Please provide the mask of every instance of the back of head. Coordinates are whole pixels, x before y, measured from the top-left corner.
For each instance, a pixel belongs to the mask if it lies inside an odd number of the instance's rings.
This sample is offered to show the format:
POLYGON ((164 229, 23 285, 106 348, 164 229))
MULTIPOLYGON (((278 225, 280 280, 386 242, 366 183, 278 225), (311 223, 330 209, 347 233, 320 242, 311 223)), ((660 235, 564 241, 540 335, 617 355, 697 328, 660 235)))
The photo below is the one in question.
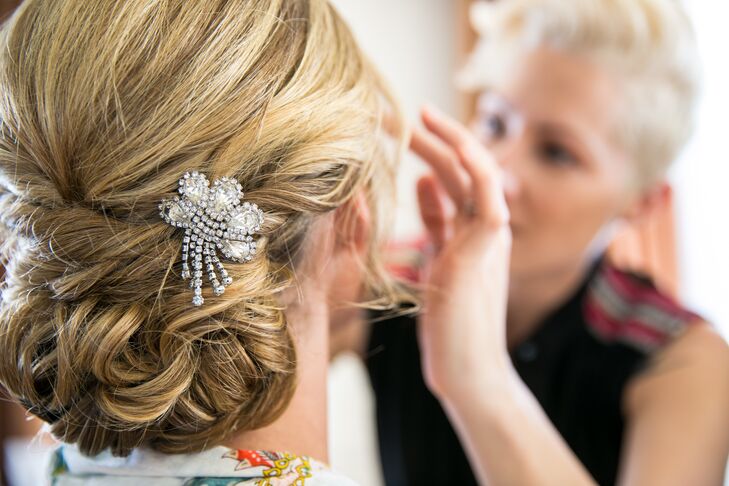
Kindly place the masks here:
POLYGON ((482 38, 461 75, 461 84, 468 89, 487 89, 499 83, 504 74, 525 50, 545 47, 581 57, 602 67, 619 82, 623 93, 620 119, 615 128, 616 139, 626 150, 636 164, 638 185, 649 185, 662 177, 692 132, 695 106, 699 88, 698 71, 698 55, 692 28, 679 0, 509 0, 495 3, 477 2, 472 12, 473 23, 482 38))
MULTIPOLYGON (((382 113, 392 102, 376 73, 365 60, 339 16, 325 0, 209 0, 202 2, 75 0, 27 0, 2 29, 0 62, 0 217, 6 273, 0 312, 0 382, 33 413, 51 423, 54 435, 91 455, 108 448, 121 456, 144 444, 169 453, 196 451, 219 444, 232 432, 257 428, 275 419, 288 404, 295 384, 296 359, 284 313, 275 295, 293 284, 293 268, 301 257, 311 221, 346 202, 355 192, 366 191, 377 221, 384 192, 392 189, 395 162, 381 142, 382 113), (180 176, 187 170, 238 179, 247 195, 268 213, 253 262, 226 265, 234 282, 221 297, 206 292, 206 305, 192 308, 189 289, 179 275, 180 235, 158 217, 160 199, 173 194, 180 176)), ((394 299, 396 288, 381 275, 374 243, 368 263, 370 290, 378 297, 394 299)))

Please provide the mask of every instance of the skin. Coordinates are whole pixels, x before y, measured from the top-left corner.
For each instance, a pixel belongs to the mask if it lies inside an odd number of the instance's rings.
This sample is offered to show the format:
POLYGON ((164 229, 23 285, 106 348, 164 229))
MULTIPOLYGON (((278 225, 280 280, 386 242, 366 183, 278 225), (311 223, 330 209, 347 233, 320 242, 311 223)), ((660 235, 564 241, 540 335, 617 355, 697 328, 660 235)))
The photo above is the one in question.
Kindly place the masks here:
MULTIPOLYGON (((665 203, 666 187, 663 183, 637 191, 631 180, 636 162, 615 141, 613 127, 620 121, 621 92, 619 83, 608 72, 580 58, 540 48, 525 58, 499 95, 512 107, 514 121, 505 132, 484 100, 471 131, 433 108, 423 111, 424 130, 415 130, 412 147, 435 171, 419 182, 420 209, 434 249, 427 280, 427 305, 418 325, 425 381, 444 406, 481 481, 490 485, 595 484, 512 368, 507 349, 533 331, 547 312, 564 302, 584 276, 584 269, 594 254, 603 251, 615 226, 642 218, 665 203), (486 194, 477 213, 482 230, 466 229, 473 222, 461 214, 464 201, 478 200, 486 194), (509 208, 508 222, 498 208, 502 198, 509 208)), ((619 483, 626 485, 720 484, 729 451, 729 347, 706 323, 697 323, 655 357, 649 368, 629 383, 622 405, 628 422, 619 483)))
POLYGON ((297 270, 297 285, 287 290, 281 297, 297 351, 297 387, 291 402, 282 416, 268 426, 257 430, 242 432, 224 444, 229 447, 250 450, 293 451, 299 455, 305 455, 328 462, 327 405, 327 374, 330 358, 330 329, 350 321, 355 312, 348 303, 357 301, 361 294, 362 276, 360 263, 368 251, 370 215, 364 194, 360 194, 334 212, 320 218, 312 228, 302 265, 297 270))

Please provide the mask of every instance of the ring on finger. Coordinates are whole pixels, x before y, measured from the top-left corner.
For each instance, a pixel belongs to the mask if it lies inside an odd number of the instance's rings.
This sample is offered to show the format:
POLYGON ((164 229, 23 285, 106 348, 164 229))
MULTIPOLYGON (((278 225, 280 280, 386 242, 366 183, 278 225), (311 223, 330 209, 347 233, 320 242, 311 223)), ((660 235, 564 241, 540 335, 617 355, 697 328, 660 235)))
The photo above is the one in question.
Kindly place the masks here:
POLYGON ((469 199, 463 205, 461 209, 462 214, 469 218, 476 216, 476 206, 473 200, 469 199))

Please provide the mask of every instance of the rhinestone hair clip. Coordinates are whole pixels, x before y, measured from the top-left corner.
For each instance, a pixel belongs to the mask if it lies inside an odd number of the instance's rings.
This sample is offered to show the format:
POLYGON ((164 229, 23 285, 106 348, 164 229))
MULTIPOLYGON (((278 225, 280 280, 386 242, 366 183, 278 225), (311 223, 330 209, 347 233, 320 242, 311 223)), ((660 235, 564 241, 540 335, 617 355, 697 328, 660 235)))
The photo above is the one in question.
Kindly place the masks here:
POLYGON ((226 259, 243 263, 252 259, 256 251, 256 243, 252 237, 260 228, 264 221, 264 214, 255 203, 241 202, 243 197, 242 186, 236 181, 226 177, 214 180, 211 188, 206 176, 196 171, 185 173, 179 181, 178 191, 180 195, 170 200, 164 199, 159 206, 161 218, 173 227, 185 229, 182 246, 182 279, 189 280, 194 293, 192 304, 199 307, 203 304, 202 287, 203 260, 215 295, 221 295, 232 281, 218 256, 219 251, 226 259))

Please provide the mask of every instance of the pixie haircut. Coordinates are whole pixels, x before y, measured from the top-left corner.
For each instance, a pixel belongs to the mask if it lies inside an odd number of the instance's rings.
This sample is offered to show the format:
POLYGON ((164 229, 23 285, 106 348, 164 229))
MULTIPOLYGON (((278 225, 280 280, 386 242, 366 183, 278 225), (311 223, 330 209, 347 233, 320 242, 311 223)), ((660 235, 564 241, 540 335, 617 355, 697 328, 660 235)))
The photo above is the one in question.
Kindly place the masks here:
POLYGON ((472 24, 481 38, 459 77, 460 86, 468 90, 482 90, 497 87, 504 74, 521 55, 540 46, 579 56, 600 66, 617 80, 622 91, 622 99, 615 131, 616 140, 633 159, 637 185, 643 187, 651 185, 662 177, 692 133, 696 100, 699 88, 697 51, 692 27, 678 0, 504 0, 495 2, 476 2, 471 11, 472 24))

